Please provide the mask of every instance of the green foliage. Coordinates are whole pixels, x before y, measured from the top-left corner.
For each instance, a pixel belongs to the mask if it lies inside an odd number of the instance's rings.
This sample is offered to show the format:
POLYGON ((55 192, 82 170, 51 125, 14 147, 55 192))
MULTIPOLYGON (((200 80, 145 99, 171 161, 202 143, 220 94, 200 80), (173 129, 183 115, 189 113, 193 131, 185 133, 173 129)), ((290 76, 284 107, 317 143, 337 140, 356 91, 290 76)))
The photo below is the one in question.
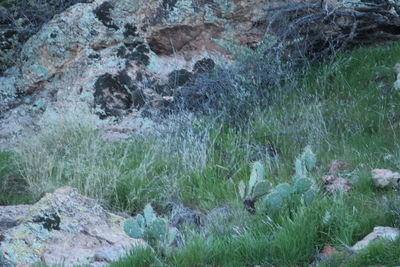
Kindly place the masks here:
POLYGON ((246 190, 246 186, 244 182, 240 180, 239 187, 239 193, 242 199, 249 198, 256 199, 263 196, 268 193, 271 187, 271 184, 267 181, 265 179, 265 170, 263 164, 259 161, 253 163, 249 180, 247 187, 247 192, 246 190))
POLYGON ((304 204, 310 204, 317 194, 313 180, 309 176, 316 164, 316 157, 311 148, 307 146, 299 158, 295 161, 296 169, 295 167, 296 173, 293 179, 293 185, 286 183, 278 184, 276 187, 272 188, 270 183, 265 180, 265 169, 261 162, 258 161, 252 164, 251 174, 247 188, 247 195, 246 192, 246 187, 244 182, 240 180, 239 187, 239 192, 242 199, 251 199, 255 202, 259 198, 265 196, 263 202, 263 206, 266 211, 273 214, 279 211, 284 207, 286 202, 291 202, 287 205, 291 207, 296 205, 293 203, 299 203, 298 199, 302 200, 304 204))
POLYGON ((307 146, 304 150, 300 157, 296 159, 295 166, 295 179, 309 177, 309 172, 315 167, 316 161, 316 157, 315 155, 309 146, 307 146))
POLYGON ((266 211, 269 212, 276 212, 280 210, 283 206, 285 197, 284 196, 280 191, 274 191, 270 193, 264 198, 264 203, 266 211))
POLYGON ((18 168, 14 161, 16 156, 12 151, 0 151, 0 206, 5 205, 31 204, 34 200, 31 194, 29 194, 27 185, 19 173, 18 168))
POLYGON ((265 175, 265 173, 264 168, 261 162, 257 161, 258 162, 254 162, 251 171, 251 173, 249 181, 247 194, 250 195, 253 193, 253 190, 256 184, 260 182, 263 182, 265 175))
POLYGON ((293 192, 295 193, 302 194, 308 191, 311 187, 312 183, 311 179, 307 178, 299 178, 295 180, 293 186, 293 192))
POLYGON ((140 214, 132 219, 127 219, 124 224, 124 229, 125 233, 131 237, 136 238, 142 238, 152 246, 161 247, 171 246, 175 242, 178 232, 177 228, 170 227, 167 220, 162 218, 158 218, 155 213, 151 205, 147 204, 144 209, 144 217, 140 214))
POLYGON ((277 185, 274 189, 274 191, 279 192, 279 193, 283 198, 287 198, 292 192, 293 189, 291 187, 288 183, 284 183, 277 185))

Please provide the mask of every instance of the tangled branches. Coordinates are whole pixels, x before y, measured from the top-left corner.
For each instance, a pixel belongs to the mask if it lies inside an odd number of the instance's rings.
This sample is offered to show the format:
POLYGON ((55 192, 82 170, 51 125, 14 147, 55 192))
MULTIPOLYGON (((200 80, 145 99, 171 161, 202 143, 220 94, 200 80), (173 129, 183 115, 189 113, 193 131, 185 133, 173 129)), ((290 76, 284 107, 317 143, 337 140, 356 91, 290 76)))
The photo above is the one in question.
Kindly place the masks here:
POLYGON ((303 58, 314 59, 332 53, 341 48, 357 45, 378 43, 388 41, 400 40, 400 5, 398 1, 386 0, 375 1, 371 0, 352 2, 347 1, 339 3, 335 1, 325 1, 321 1, 305 4, 301 3, 293 4, 289 6, 275 8, 269 10, 269 14, 274 14, 266 19, 268 27, 267 33, 277 36, 279 41, 288 42, 293 58, 303 58))

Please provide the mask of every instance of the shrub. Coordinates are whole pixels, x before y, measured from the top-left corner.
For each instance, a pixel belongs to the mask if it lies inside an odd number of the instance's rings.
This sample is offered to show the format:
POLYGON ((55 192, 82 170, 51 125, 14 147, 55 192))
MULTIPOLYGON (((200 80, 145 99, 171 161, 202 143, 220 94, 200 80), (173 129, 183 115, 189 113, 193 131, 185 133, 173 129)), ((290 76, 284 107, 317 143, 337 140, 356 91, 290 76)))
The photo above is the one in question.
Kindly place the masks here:
POLYGON ((270 102, 276 100, 278 94, 282 93, 283 81, 290 81, 289 63, 281 61, 281 55, 283 48, 276 49, 272 49, 265 40, 265 44, 261 44, 258 48, 254 49, 227 42, 222 43, 232 55, 232 64, 225 66, 217 65, 212 70, 198 73, 194 77, 191 82, 179 89, 176 94, 178 108, 200 112, 210 115, 220 114, 224 120, 234 125, 239 125, 247 121, 249 117, 259 109, 266 108, 270 102))

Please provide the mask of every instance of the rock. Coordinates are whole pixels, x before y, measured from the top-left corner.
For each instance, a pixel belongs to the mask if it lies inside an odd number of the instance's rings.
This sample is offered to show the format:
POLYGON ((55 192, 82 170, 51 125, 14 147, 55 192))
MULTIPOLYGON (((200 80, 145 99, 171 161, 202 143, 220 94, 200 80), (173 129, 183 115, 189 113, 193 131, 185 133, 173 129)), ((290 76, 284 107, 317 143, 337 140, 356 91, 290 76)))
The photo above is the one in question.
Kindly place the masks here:
POLYGON ((16 206, 0 206, 0 233, 4 231, 17 225, 19 220, 23 218, 29 209, 30 205, 18 205, 16 206))
POLYGON ((135 246, 145 246, 144 241, 131 238, 124 233, 122 225, 125 218, 106 212, 95 200, 84 197, 75 189, 68 187, 57 189, 53 194, 47 194, 35 204, 31 206, 0 207, 0 223, 11 218, 12 224, 2 228, 0 243, 0 266, 31 265, 38 262, 42 262, 50 266, 58 264, 65 266, 72 266, 76 264, 95 266, 103 266, 124 256, 135 246), (7 212, 16 209, 11 213, 7 212))
POLYGON ((335 248, 331 246, 324 246, 324 247, 320 254, 320 257, 323 259, 329 258, 335 255, 337 255, 341 253, 335 248))
MULTIPOLYGON (((169 104, 175 88, 189 82, 194 75, 213 68, 215 62, 225 61, 229 57, 228 52, 217 42, 232 38, 245 46, 264 40, 265 12, 263 0, 238 1, 234 0, 220 1, 202 1, 182 0, 168 1, 150 0, 145 2, 128 0, 95 0, 74 5, 61 14, 56 15, 25 43, 18 59, 15 71, 0 79, 0 88, 6 88, 5 92, 0 91, 0 98, 7 101, 0 101, 0 110, 4 118, 8 118, 13 110, 25 104, 24 98, 31 98, 30 106, 42 106, 29 121, 38 121, 44 109, 50 108, 55 109, 82 102, 102 119, 109 117, 122 117, 131 114, 140 114, 139 110, 149 107, 157 109, 169 104), (40 101, 44 101, 46 105, 41 105, 40 101)), ((2 129, 19 129, 13 132, 7 131, 7 139, 26 127, 25 120, 13 119, 13 127, 7 127, 11 121, 0 118, 0 134, 2 129)))
POLYGON ((183 224, 192 224, 197 226, 201 226, 201 221, 202 215, 198 212, 192 210, 182 205, 174 205, 172 209, 169 221, 170 225, 179 229, 183 224))
POLYGON ((395 66, 395 71, 397 75, 397 78, 393 85, 395 90, 398 90, 396 91, 400 90, 400 63, 397 63, 395 66))
POLYGON ((383 188, 386 187, 390 185, 394 186, 398 185, 400 177, 400 173, 394 172, 390 170, 386 169, 375 169, 373 170, 372 171, 372 178, 374 182, 375 186, 383 188))
POLYGON ((321 178, 324 182, 324 187, 326 191, 330 193, 341 192, 347 192, 351 189, 351 185, 349 181, 347 179, 339 177, 337 177, 334 175, 326 175, 321 177, 321 178))
POLYGON ((346 169, 346 166, 347 168, 349 164, 343 161, 337 160, 332 160, 328 165, 328 173, 331 174, 335 174, 346 169))
POLYGON ((351 248, 352 251, 357 252, 365 248, 372 242, 376 240, 380 240, 384 239, 393 241, 394 240, 399 237, 400 231, 400 230, 396 228, 388 227, 383 227, 377 226, 379 227, 374 227, 374 230, 360 241, 358 242, 353 246, 351 248))

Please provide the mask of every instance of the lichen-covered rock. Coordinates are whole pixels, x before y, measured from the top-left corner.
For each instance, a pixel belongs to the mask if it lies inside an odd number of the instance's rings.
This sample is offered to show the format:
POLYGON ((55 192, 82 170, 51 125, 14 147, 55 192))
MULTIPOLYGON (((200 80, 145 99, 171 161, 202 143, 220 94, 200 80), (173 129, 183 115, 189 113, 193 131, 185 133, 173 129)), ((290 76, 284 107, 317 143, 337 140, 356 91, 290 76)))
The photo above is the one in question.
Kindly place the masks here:
MULTIPOLYGON (((128 237, 124 232, 122 227, 124 218, 107 212, 94 200, 84 197, 75 189, 68 187, 64 187, 51 194, 47 194, 38 202, 28 208, 24 206, 17 219, 12 220, 9 214, 0 214, 0 222, 9 221, 8 227, 0 228, 0 266, 30 265, 41 261, 48 265, 61 264, 65 266, 72 266, 76 264, 86 264, 92 266, 100 266, 105 265, 122 257, 136 246, 145 245, 143 241, 128 237)), ((0 212, 6 212, 7 208, 0 208, 0 212)))
MULTIPOLYGON (((265 13, 264 0, 239 1, 235 0, 219 1, 177 0, 171 1, 94 0, 89 3, 80 3, 55 16, 26 42, 17 61, 17 68, 12 75, 0 79, 0 96, 8 101, 0 101, 0 107, 3 117, 8 117, 11 110, 23 104, 26 96, 33 97, 32 107, 45 98, 46 108, 56 108, 81 102, 92 108, 102 119, 112 116, 125 116, 129 113, 149 108, 157 108, 170 104, 175 88, 187 83, 199 69, 199 62, 212 62, 226 58, 227 52, 220 46, 219 41, 227 39, 234 39, 245 45, 251 45, 264 39, 265 13), (40 93, 40 98, 34 97, 40 93)), ((7 122, 0 119, 0 130, 7 122)))

